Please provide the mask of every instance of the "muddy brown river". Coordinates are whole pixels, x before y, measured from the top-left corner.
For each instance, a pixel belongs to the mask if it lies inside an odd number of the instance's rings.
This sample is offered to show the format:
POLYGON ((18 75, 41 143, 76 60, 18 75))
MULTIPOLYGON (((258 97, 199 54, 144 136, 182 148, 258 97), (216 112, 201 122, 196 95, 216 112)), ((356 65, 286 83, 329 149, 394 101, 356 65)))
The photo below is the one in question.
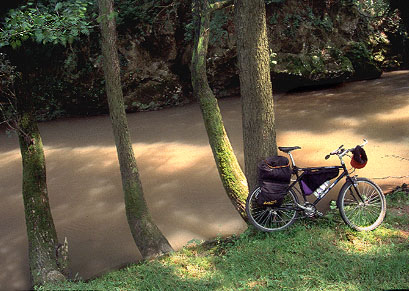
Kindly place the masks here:
MULTIPOLYGON (((110 122, 107 116, 87 118, 69 119, 42 123, 40 127, 45 148, 49 194, 53 217, 60 240, 68 237, 71 265, 74 274, 86 279, 131 262, 136 262, 140 257, 131 236, 125 216, 120 174, 110 122)), ((302 150, 294 151, 295 162, 301 166, 313 166, 337 164, 337 159, 323 160, 326 154, 342 144, 352 147, 367 138, 369 142, 365 148, 369 158, 367 167, 358 171, 360 175, 374 179, 386 191, 409 180, 409 71, 398 71, 384 74, 380 79, 350 83, 322 90, 276 95, 276 116, 278 144, 282 146, 301 146, 302 150)), ((183 107, 128 115, 133 145, 148 205, 155 221, 175 249, 179 249, 192 239, 206 239, 243 232, 246 226, 233 208, 225 194, 216 169, 198 105, 192 104, 183 107)), ((3 129, 0 135, 0 192, 2 199, 0 207, 0 290, 25 289, 29 287, 29 278, 27 244, 21 188, 22 170, 17 138, 6 136, 3 129)), ((243 158, 240 98, 221 99, 220 105, 227 130, 241 165, 243 158)), ((332 197, 326 197, 325 204, 338 193, 334 188, 332 197)))

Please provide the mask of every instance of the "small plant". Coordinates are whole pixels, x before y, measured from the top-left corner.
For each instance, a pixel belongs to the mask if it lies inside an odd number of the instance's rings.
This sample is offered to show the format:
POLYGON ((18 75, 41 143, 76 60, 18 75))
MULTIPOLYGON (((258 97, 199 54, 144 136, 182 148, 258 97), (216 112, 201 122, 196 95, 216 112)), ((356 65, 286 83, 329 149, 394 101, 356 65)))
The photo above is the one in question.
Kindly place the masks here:
POLYGON ((270 48, 270 65, 271 69, 276 65, 278 64, 277 53, 273 52, 270 48))
POLYGON ((387 196, 388 205, 396 207, 399 207, 405 205, 409 205, 409 191, 408 186, 407 184, 403 184, 402 186, 396 188, 392 193, 387 195, 386 198, 387 196))

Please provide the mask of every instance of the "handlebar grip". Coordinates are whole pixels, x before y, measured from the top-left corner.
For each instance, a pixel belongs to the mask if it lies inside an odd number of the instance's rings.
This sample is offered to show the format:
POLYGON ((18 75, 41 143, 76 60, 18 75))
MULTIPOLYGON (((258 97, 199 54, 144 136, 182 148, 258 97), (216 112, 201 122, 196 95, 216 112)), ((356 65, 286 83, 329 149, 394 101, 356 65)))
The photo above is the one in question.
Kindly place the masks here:
POLYGON ((369 142, 365 139, 363 139, 363 143, 359 146, 363 147, 369 142))
POLYGON ((326 155, 325 158, 327 161, 330 157, 330 155, 326 155))

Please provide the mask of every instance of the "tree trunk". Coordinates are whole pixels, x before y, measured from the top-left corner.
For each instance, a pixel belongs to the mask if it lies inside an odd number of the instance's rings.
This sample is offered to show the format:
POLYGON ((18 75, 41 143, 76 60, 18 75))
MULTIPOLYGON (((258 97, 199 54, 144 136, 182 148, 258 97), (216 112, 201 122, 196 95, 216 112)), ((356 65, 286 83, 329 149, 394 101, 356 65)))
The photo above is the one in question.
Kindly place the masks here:
POLYGON ((246 198, 248 193, 247 182, 234 153, 228 137, 226 133, 217 100, 209 86, 206 71, 206 59, 210 29, 209 28, 209 21, 211 10, 208 0, 193 0, 194 19, 195 35, 191 69, 193 92, 199 102, 209 141, 222 183, 228 196, 239 213, 246 221, 245 204, 246 198))
POLYGON ((250 191, 256 187, 257 183, 257 163, 268 156, 277 154, 272 88, 270 76, 269 55, 268 43, 266 29, 266 20, 265 5, 263 0, 235 0, 235 24, 237 39, 238 60, 240 76, 240 84, 242 107, 243 139, 244 144, 245 172, 249 185, 250 191))
POLYGON ((126 213, 131 232, 137 246, 143 258, 146 259, 172 251, 172 247, 155 224, 150 215, 145 201, 129 133, 124 104, 120 76, 120 70, 117 51, 116 36, 116 27, 112 0, 98 0, 99 7, 101 35, 101 43, 107 96, 110 114, 120 167, 125 203, 126 213))
POLYGON ((61 281, 66 279, 68 272, 68 265, 67 252, 63 256, 61 251, 65 248, 58 243, 57 235, 50 210, 46 180, 46 172, 45 159, 41 137, 36 121, 27 104, 20 104, 18 108, 20 115, 18 119, 18 131, 23 167, 23 184, 22 188, 29 249, 29 262, 32 285, 41 285, 47 282, 61 281))

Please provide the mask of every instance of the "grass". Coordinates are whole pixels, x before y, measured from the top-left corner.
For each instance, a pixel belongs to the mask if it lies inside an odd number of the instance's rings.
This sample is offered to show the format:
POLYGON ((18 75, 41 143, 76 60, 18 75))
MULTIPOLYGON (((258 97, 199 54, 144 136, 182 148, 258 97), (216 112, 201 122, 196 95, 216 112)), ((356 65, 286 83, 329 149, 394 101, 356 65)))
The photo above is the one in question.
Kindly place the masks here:
POLYGON ((377 229, 371 232, 362 233, 351 230, 342 221, 338 213, 333 211, 324 217, 316 220, 300 220, 287 230, 270 234, 259 232, 251 228, 241 235, 209 242, 199 243, 194 241, 181 250, 154 260, 140 263, 117 271, 111 272, 99 278, 86 282, 68 282, 61 285, 49 285, 36 288, 40 290, 52 290, 56 289, 73 290, 286 290, 384 290, 409 288, 409 194, 405 191, 398 191, 387 196, 388 210, 384 223, 377 229))

